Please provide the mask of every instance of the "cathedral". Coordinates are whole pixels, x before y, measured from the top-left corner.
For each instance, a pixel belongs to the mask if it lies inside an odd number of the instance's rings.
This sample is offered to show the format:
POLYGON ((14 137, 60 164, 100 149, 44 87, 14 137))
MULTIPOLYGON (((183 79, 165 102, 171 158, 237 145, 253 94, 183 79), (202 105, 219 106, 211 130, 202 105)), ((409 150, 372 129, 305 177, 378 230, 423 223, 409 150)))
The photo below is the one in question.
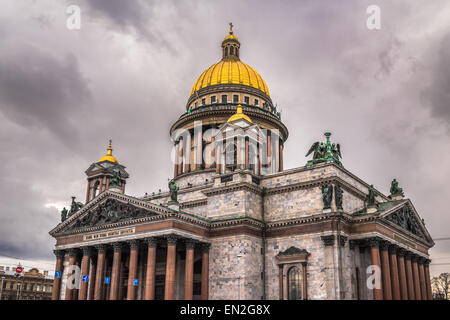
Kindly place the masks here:
POLYGON ((340 148, 328 131, 322 140, 305 149, 307 158, 295 168, 285 169, 283 163, 283 151, 289 132, 271 98, 267 84, 258 72, 240 59, 241 45, 230 24, 230 30, 221 43, 221 60, 203 71, 193 85, 184 113, 173 123, 169 133, 174 144, 173 175, 167 189, 137 197, 125 193, 129 176, 125 167, 113 153, 111 141, 105 155, 88 167, 85 204, 73 199, 69 210, 63 209, 60 222, 49 234, 56 239, 55 251, 56 263, 52 299, 79 300, 182 300, 227 300, 231 299, 278 300, 431 300, 429 249, 435 244, 411 201, 406 198, 397 180, 392 181, 389 195, 383 194, 344 167, 340 148))

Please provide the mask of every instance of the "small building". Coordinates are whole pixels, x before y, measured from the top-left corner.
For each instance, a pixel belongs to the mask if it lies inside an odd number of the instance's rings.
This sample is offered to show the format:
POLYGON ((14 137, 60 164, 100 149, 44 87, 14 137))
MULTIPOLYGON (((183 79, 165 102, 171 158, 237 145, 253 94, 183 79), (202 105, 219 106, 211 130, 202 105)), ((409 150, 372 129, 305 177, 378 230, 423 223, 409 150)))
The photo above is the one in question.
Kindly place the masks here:
POLYGON ((0 279, 1 283, 0 288, 0 300, 50 300, 51 298, 53 286, 53 277, 49 275, 48 271, 39 272, 38 268, 32 268, 21 275, 17 274, 14 267, 4 266, 0 266, 0 279))

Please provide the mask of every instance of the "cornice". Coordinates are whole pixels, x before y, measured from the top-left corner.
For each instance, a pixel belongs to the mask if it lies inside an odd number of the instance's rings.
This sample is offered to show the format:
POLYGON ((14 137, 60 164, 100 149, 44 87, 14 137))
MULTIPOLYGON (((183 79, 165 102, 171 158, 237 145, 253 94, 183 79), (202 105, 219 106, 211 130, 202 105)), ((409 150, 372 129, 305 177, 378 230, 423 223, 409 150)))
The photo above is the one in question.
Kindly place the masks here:
POLYGON ((214 187, 210 189, 202 191, 207 196, 212 196, 231 192, 243 190, 251 192, 255 194, 261 195, 263 191, 262 190, 261 188, 256 185, 246 182, 237 182, 239 183, 235 183, 223 186, 214 187))

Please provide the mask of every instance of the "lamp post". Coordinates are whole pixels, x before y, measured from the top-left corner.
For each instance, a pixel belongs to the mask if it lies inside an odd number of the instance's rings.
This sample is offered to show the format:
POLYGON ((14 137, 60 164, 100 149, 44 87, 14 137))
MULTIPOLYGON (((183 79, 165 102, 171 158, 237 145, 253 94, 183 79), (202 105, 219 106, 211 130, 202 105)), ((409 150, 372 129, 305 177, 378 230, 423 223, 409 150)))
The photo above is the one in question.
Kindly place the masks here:
POLYGON ((243 255, 242 256, 241 250, 237 256, 238 260, 238 300, 240 300, 240 293, 241 289, 240 284, 241 275, 240 264, 240 259, 243 255))

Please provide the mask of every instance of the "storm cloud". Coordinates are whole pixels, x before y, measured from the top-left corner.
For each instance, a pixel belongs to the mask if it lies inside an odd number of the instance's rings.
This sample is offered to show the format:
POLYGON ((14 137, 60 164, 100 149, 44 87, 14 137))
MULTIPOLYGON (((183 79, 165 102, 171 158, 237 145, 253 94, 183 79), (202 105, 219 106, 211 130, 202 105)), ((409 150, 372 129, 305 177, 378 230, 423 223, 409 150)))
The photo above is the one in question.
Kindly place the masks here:
MULTIPOLYGON (((433 237, 449 237, 450 216, 446 214, 450 171, 450 6, 447 0, 427 2, 421 0, 387 1, 282 1, 128 1, 44 1, 3 1, 0 16, 0 128, 0 254, 31 259, 52 259, 53 240, 47 233, 59 222, 62 206, 69 206, 72 194, 84 203, 85 169, 103 155, 109 139, 113 140, 113 153, 130 173, 126 192, 137 197, 165 188, 171 173, 169 127, 183 112, 192 85, 203 70, 220 59, 220 45, 231 21, 241 42, 241 59, 259 71, 268 84, 272 99, 282 111, 282 120, 291 132, 285 147, 285 168, 293 168, 306 164, 305 151, 329 129, 333 134, 332 140, 341 143, 344 167, 388 194, 391 179, 395 177, 420 214, 433 237), (376 3, 381 9, 381 30, 371 31, 366 28, 366 7, 376 3), (81 7, 81 30, 66 29, 67 7, 73 3, 81 7)), ((431 257, 441 264, 450 254, 450 241, 437 241, 431 257)), ((449 270, 449 265, 432 265, 432 274, 449 270)))

